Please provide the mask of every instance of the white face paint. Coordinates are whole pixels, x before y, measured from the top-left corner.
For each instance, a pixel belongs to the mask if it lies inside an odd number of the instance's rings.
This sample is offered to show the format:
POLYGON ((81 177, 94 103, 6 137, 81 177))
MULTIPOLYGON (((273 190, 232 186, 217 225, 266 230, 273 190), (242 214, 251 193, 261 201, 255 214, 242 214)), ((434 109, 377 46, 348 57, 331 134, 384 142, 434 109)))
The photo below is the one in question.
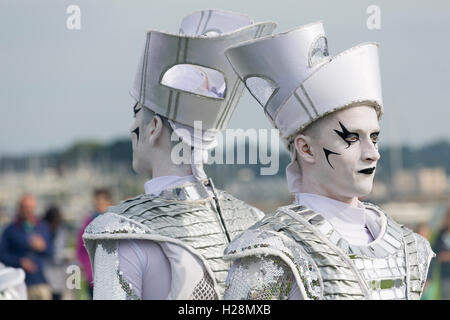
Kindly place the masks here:
POLYGON ((365 196, 371 192, 376 165, 380 156, 378 152, 378 134, 380 130, 375 109, 367 106, 360 106, 342 110, 328 116, 323 123, 318 123, 319 127, 317 129, 319 133, 313 140, 311 145, 314 151, 315 162, 311 169, 311 173, 318 184, 319 188, 335 198, 349 198, 365 196))
POLYGON ((133 154, 133 160, 132 165, 135 172, 139 174, 151 174, 152 169, 151 160, 151 147, 147 140, 148 136, 147 130, 149 124, 143 122, 144 112, 143 107, 139 105, 135 105, 133 109, 135 119, 130 129, 131 135, 132 146, 133 154))

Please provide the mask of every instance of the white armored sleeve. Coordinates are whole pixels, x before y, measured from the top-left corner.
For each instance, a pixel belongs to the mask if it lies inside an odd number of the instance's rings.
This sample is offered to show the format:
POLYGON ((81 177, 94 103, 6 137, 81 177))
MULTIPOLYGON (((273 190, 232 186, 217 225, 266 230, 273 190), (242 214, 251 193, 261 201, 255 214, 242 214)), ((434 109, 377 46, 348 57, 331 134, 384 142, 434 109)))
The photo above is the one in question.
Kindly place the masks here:
POLYGON ((228 275, 224 300, 300 300, 304 299, 297 285, 293 274, 289 266, 281 259, 275 256, 248 256, 235 261, 228 275))

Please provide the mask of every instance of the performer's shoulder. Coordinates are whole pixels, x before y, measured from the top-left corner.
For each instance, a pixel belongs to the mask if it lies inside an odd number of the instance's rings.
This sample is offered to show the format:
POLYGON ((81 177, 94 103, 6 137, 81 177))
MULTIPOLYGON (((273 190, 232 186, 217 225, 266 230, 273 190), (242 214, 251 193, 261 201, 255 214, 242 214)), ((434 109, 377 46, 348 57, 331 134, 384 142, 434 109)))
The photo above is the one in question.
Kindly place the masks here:
POLYGON ((141 194, 135 197, 124 200, 115 205, 109 207, 105 213, 99 215, 89 223, 84 232, 86 238, 90 235, 97 234, 143 233, 147 233, 141 222, 145 219, 149 219, 156 215, 175 210, 172 206, 178 206, 183 204, 152 195, 141 194))
POLYGON ((235 259, 242 256, 266 254, 272 253, 277 255, 281 253, 285 254, 290 251, 295 245, 295 241, 281 231, 286 224, 275 217, 278 213, 274 212, 266 215, 262 219, 246 230, 234 238, 227 247, 224 252, 227 259, 235 259))
POLYGON ((237 198, 226 191, 220 189, 216 189, 220 198, 222 206, 226 209, 231 209, 235 211, 248 211, 256 219, 255 221, 259 220, 264 217, 265 213, 258 208, 249 204, 242 200, 237 198))
POLYGON ((244 201, 234 196, 227 191, 220 189, 216 189, 216 191, 221 201, 229 202, 231 206, 232 205, 237 206, 235 205, 240 205, 244 207, 253 207, 244 201))
MULTIPOLYGON (((291 215, 286 214, 286 212, 297 214, 301 217, 308 218, 312 211, 305 207, 293 204, 284 206, 278 208, 273 211, 267 213, 258 221, 251 226, 246 232, 249 234, 253 234, 260 233, 264 236, 270 234, 274 236, 281 237, 282 235, 282 231, 287 229, 291 226, 295 225, 297 227, 297 222, 293 219, 291 215)), ((300 224, 300 228, 302 227, 300 224)))
POLYGON ((116 205, 108 207, 107 212, 128 216, 127 215, 133 216, 138 212, 145 212, 147 216, 153 214, 159 214, 164 213, 169 214, 172 212, 180 212, 192 210, 194 206, 203 208, 202 202, 180 200, 145 194, 143 194, 136 197, 122 201, 116 205))
POLYGON ((368 202, 363 202, 364 206, 367 208, 377 211, 382 214, 386 216, 389 221, 389 223, 399 230, 401 230, 402 234, 405 238, 407 242, 415 241, 419 249, 420 250, 434 254, 431 248, 430 242, 426 238, 419 234, 415 232, 411 229, 400 223, 396 221, 391 217, 387 211, 372 203, 368 202))
POLYGON ((117 235, 118 238, 120 234, 144 234, 148 231, 138 222, 116 213, 112 212, 106 212, 101 214, 89 223, 86 227, 84 231, 83 238, 88 239, 93 238, 100 239, 102 235, 117 235))
POLYGON ((140 195, 120 201, 118 204, 108 207, 107 212, 112 213, 121 214, 133 208, 140 207, 150 207, 148 206, 156 207, 165 205, 170 201, 163 198, 151 195, 144 194, 140 194, 140 195))
POLYGON ((270 228, 264 227, 279 223, 274 217, 276 212, 272 214, 266 215, 260 227, 259 222, 235 238, 224 251, 224 258, 227 260, 233 260, 237 261, 237 266, 242 265, 247 269, 252 265, 252 270, 264 270, 263 275, 267 272, 272 272, 274 268, 280 272, 279 266, 286 266, 283 269, 286 275, 291 274, 300 274, 296 281, 299 288, 303 288, 308 298, 314 299, 320 296, 322 286, 318 270, 311 257, 301 245, 277 228, 270 228))
POLYGON ((428 239, 427 239, 423 236, 415 232, 413 233, 416 240, 418 253, 419 252, 421 252, 425 254, 426 255, 430 255, 434 257, 436 256, 431 247, 431 245, 428 239))
POLYGON ((225 255, 233 255, 237 253, 242 253, 247 250, 262 248, 268 248, 273 247, 279 236, 276 232, 269 230, 260 229, 252 227, 248 229, 233 239, 225 250, 225 255))

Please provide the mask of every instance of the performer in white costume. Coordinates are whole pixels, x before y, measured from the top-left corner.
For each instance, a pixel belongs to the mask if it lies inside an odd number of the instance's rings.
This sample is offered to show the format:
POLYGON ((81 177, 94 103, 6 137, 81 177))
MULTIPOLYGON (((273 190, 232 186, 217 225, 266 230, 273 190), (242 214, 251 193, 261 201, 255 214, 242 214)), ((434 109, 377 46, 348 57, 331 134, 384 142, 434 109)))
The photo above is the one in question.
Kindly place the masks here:
POLYGON ((25 282, 25 272, 21 268, 17 268, 7 267, 0 263, 0 300, 27 300, 27 292, 25 282))
POLYGON ((145 194, 122 202, 95 219, 86 229, 83 237, 93 267, 94 299, 222 299, 227 274, 231 264, 223 259, 223 251, 234 236, 245 230, 264 216, 262 212, 235 198, 226 192, 216 189, 203 170, 203 163, 207 157, 207 150, 215 146, 217 131, 225 128, 244 88, 223 54, 225 48, 240 42, 271 34, 276 24, 270 22, 254 24, 247 16, 224 11, 206 10, 191 14, 184 18, 179 35, 148 31, 145 47, 131 93, 136 102, 134 107, 135 121, 131 129, 133 150, 133 167, 137 173, 152 175, 152 179, 145 184, 145 194), (173 156, 178 153, 180 144, 193 160, 180 164, 173 163, 173 156), (194 129, 197 121, 201 122, 202 130, 194 129), (172 137, 180 138, 182 143, 170 141, 172 137))
POLYGON ((290 152, 292 161, 286 169, 289 190, 295 195, 295 203, 280 208, 265 217, 232 241, 225 251, 226 259, 235 261, 228 276, 225 299, 420 299, 430 261, 434 255, 427 240, 391 219, 384 211, 372 204, 357 200, 371 192, 378 157, 379 120, 383 112, 378 52, 378 44, 364 43, 347 50, 332 58, 329 55, 326 36, 321 21, 284 33, 242 43, 225 51, 234 69, 252 94, 263 107, 266 114, 280 134, 290 152))

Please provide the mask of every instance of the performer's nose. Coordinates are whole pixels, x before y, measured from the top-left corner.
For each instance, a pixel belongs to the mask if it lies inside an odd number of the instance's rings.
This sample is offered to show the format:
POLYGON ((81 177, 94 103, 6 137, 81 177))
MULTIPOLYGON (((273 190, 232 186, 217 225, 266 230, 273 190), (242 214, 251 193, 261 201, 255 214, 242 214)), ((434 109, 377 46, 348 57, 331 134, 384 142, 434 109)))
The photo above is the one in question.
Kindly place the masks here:
POLYGON ((364 161, 368 161, 375 162, 379 160, 380 156, 380 155, 376 146, 369 138, 367 142, 366 140, 363 144, 362 155, 362 157, 364 161))

